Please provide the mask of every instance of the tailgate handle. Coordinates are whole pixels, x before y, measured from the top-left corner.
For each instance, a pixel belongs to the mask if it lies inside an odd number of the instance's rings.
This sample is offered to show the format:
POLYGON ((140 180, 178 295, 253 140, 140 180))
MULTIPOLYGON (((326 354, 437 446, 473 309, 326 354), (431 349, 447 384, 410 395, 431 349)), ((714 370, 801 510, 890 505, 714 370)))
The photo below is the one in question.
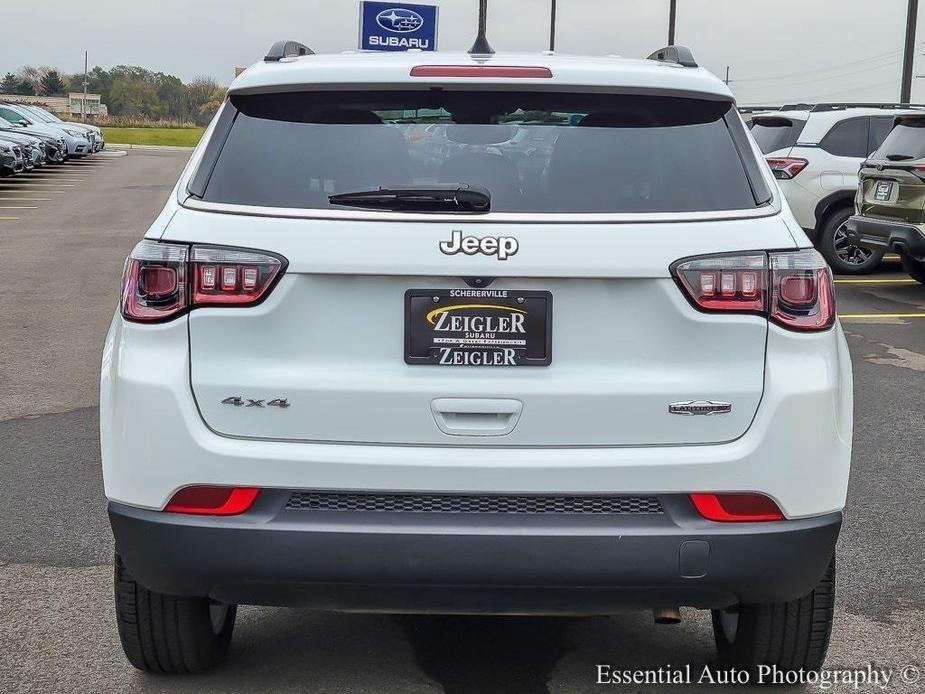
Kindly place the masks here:
POLYGON ((431 410, 438 428, 445 434, 453 436, 503 436, 512 432, 519 420, 523 407, 520 400, 499 399, 442 398, 431 401, 431 410))

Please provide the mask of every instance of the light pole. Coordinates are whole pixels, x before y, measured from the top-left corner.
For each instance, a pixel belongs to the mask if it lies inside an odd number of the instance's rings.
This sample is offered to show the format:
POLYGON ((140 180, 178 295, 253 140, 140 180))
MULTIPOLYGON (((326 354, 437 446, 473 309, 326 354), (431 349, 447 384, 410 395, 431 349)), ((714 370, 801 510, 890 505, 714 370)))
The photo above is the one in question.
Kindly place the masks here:
POLYGON ((557 0, 551 0, 550 32, 549 45, 549 51, 555 51, 556 26, 557 4, 557 0))
POLYGON ((669 11, 669 22, 668 43, 669 47, 675 45, 675 34, 677 10, 677 0, 670 0, 669 11))
POLYGON ((87 109, 88 87, 88 51, 85 50, 85 70, 83 84, 84 90, 82 106, 82 121, 86 123, 87 117, 87 109))
POLYGON ((918 7, 918 0, 909 0, 907 17, 905 47, 900 103, 909 103, 911 100, 911 91, 912 85, 916 31, 918 7))

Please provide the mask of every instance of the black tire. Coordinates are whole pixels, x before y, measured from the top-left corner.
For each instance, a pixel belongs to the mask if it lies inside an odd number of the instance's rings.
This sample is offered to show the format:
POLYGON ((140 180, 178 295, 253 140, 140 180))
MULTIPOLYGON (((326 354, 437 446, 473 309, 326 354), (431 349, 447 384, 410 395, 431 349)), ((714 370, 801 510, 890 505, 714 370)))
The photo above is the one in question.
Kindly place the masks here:
POLYGON ((885 253, 851 245, 848 241, 844 226, 848 219, 853 213, 853 209, 848 207, 842 207, 829 214, 822 225, 816 239, 816 246, 826 259, 835 274, 853 275, 868 274, 879 266, 885 253))
POLYGON ((920 283, 925 284, 925 262, 916 260, 906 255, 902 255, 901 260, 902 266, 906 273, 911 277, 920 283))
POLYGON ((816 671, 822 667, 827 653, 834 613, 835 563, 833 559, 824 577, 810 594, 798 600, 780 603, 738 606, 737 610, 713 610, 713 628, 721 666, 737 668, 754 672, 760 665, 775 666, 783 672, 816 671))
POLYGON ((180 674, 199 672, 212 668, 224 658, 229 647, 236 617, 236 605, 221 605, 209 599, 170 596, 148 590, 134 580, 117 553, 115 557, 115 604, 118 630, 123 649, 128 660, 136 668, 153 673, 180 674), (213 627, 213 614, 217 616, 213 627))

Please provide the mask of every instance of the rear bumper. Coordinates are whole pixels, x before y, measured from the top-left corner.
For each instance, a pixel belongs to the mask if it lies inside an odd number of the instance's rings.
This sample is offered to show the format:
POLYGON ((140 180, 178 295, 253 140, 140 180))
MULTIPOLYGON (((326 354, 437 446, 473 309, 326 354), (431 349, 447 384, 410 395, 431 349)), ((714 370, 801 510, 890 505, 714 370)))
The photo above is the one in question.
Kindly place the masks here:
POLYGON ((606 614, 620 608, 683 605, 711 609, 741 602, 770 602, 795 599, 811 591, 829 564, 840 528, 841 514, 768 523, 723 524, 700 520, 685 496, 661 496, 663 514, 580 515, 468 514, 286 510, 289 491, 265 490, 249 513, 229 519, 171 514, 110 503, 109 513, 118 552, 140 584, 167 594, 205 596, 240 604, 296 605, 349 611, 521 614, 606 614))
POLYGON ((849 240, 856 245, 874 250, 891 251, 906 255, 918 257, 925 256, 925 235, 919 227, 892 221, 880 220, 859 216, 852 216, 847 223, 847 228, 849 240))

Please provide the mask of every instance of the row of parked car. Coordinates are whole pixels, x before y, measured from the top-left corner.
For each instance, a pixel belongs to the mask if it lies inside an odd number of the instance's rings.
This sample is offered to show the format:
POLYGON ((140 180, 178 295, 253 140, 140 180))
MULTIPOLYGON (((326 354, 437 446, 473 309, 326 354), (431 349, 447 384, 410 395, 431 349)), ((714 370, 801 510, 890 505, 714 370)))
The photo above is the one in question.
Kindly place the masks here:
MULTIPOLYGON (((842 274, 865 274, 877 269, 887 251, 899 252, 905 268, 915 278, 925 282, 925 265, 910 252, 911 246, 881 241, 874 244, 855 231, 859 225, 851 220, 854 214, 870 209, 880 225, 900 222, 907 224, 917 212, 916 223, 922 222, 922 198, 925 194, 925 175, 919 155, 925 154, 925 126, 925 105, 899 104, 825 103, 792 105, 743 113, 752 133, 771 167, 796 218, 835 271, 842 274), (900 211, 895 208, 910 204, 910 194, 917 195, 918 210, 900 211), (872 198, 877 194, 873 180, 879 185, 881 198, 872 198), (865 184, 859 191, 859 171, 865 184), (917 193, 908 187, 922 187, 917 193)), ((920 231, 909 238, 925 238, 920 231)))
POLYGON ((48 111, 37 106, 18 103, 0 102, 0 176, 10 176, 52 163, 61 163, 70 158, 82 158, 102 150, 106 146, 101 128, 91 125, 64 121, 48 111))

